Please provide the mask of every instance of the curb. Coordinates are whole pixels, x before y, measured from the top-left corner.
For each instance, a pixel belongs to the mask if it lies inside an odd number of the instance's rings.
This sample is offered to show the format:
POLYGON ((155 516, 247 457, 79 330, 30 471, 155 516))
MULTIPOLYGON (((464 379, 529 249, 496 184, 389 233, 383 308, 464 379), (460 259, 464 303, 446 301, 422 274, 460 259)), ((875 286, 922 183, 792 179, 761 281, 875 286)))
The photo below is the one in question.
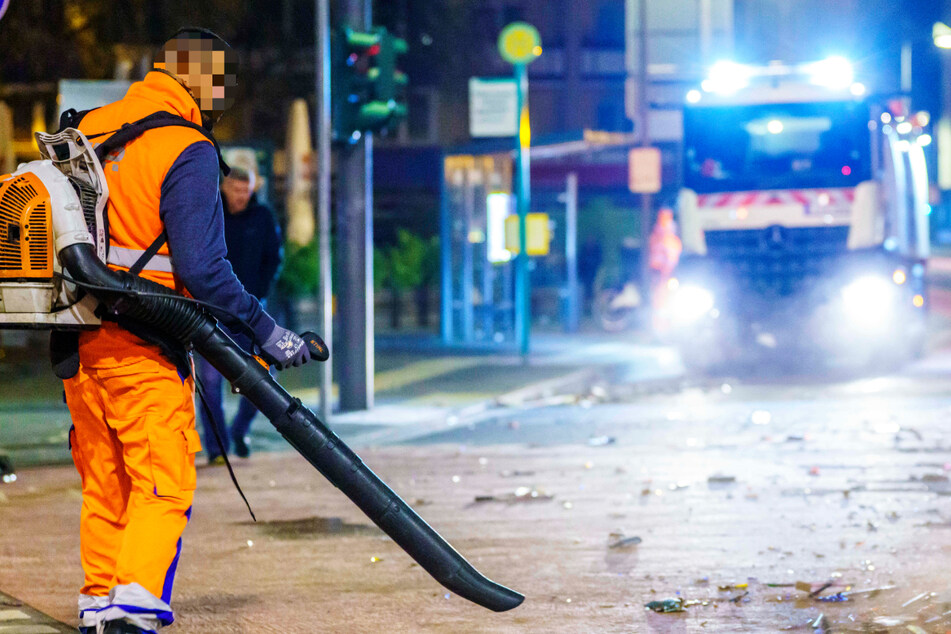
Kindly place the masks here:
POLYGON ((606 368, 585 368, 560 377, 548 379, 524 386, 501 395, 460 407, 446 409, 442 414, 415 424, 388 428, 354 436, 348 442, 354 446, 373 446, 405 443, 464 424, 472 424, 473 420, 494 410, 517 408, 567 391, 575 392, 586 389, 606 375, 606 368))
POLYGON ((49 616, 0 591, 0 633, 7 634, 49 634, 76 633, 76 628, 56 620, 49 616))

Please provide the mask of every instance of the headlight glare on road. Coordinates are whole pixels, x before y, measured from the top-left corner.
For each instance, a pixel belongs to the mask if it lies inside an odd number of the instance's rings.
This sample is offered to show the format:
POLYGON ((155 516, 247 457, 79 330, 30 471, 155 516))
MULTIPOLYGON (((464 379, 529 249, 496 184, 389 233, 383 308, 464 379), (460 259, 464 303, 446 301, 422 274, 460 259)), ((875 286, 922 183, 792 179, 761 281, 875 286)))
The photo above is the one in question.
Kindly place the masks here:
POLYGON ((842 289, 843 304, 848 317, 851 324, 865 330, 881 328, 888 320, 895 305, 895 285, 887 278, 875 276, 866 276, 851 282, 842 289))
POLYGON ((671 299, 671 313, 674 321, 680 324, 686 324, 694 322, 702 317, 714 308, 715 302, 713 294, 708 290, 696 285, 685 284, 680 286, 674 293, 671 299))

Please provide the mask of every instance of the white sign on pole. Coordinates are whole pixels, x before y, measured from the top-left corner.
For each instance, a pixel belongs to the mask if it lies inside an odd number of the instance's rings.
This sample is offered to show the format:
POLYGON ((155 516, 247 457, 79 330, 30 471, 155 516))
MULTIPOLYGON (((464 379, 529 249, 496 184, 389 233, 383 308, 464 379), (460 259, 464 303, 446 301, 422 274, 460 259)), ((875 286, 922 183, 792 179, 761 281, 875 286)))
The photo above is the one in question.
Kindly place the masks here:
POLYGON ((472 77, 469 81, 470 136, 475 137, 499 137, 514 136, 518 133, 517 88, 515 80, 509 78, 501 79, 472 77))
POLYGON ((660 150, 655 147, 639 147, 630 149, 629 156, 629 190, 634 193, 656 193, 660 191, 662 183, 661 178, 662 171, 660 150))

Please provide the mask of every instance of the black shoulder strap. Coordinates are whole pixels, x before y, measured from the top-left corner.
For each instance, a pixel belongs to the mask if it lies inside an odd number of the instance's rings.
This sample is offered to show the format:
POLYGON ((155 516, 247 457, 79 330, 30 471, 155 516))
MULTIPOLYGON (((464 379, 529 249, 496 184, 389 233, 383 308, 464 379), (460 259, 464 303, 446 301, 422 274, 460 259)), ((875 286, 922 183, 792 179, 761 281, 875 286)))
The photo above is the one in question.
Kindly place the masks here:
POLYGON ((221 171, 227 176, 230 171, 222 156, 217 140, 204 128, 180 116, 164 111, 159 111, 134 122, 125 124, 108 138, 96 147, 96 154, 99 159, 100 163, 104 163, 107 155, 116 150, 123 147, 149 130, 169 126, 179 126, 192 128, 204 135, 214 146, 221 171))
POLYGON ((78 128, 79 124, 86 114, 96 109, 96 108, 78 111, 70 107, 61 114, 59 122, 59 130, 56 132, 61 132, 67 128, 78 128))
MULTIPOLYGON (((163 111, 159 111, 134 122, 125 124, 94 149, 101 164, 110 153, 126 145, 140 136, 146 131, 163 127, 176 126, 188 127, 194 129, 204 135, 214 146, 221 171, 227 176, 230 172, 229 166, 225 163, 216 139, 204 128, 175 114, 163 111)), ((138 275, 167 241, 167 233, 163 231, 129 269, 133 275, 138 275)), ((76 124, 86 112, 77 114, 76 124)))
POLYGON ((130 274, 137 275, 142 271, 147 263, 157 254, 159 250, 167 241, 167 231, 163 229, 159 235, 133 264, 129 269, 130 274))

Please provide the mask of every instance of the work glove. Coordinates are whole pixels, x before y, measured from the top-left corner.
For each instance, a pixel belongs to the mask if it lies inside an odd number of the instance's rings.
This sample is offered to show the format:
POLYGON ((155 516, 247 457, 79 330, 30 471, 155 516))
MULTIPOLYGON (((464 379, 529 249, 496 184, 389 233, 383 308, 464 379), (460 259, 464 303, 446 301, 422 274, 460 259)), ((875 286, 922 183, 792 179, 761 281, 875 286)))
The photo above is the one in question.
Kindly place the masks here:
POLYGON ((276 325, 274 329, 266 341, 260 346, 266 360, 275 366, 279 371, 291 366, 298 367, 310 360, 310 353, 303 339, 292 331, 276 325))

